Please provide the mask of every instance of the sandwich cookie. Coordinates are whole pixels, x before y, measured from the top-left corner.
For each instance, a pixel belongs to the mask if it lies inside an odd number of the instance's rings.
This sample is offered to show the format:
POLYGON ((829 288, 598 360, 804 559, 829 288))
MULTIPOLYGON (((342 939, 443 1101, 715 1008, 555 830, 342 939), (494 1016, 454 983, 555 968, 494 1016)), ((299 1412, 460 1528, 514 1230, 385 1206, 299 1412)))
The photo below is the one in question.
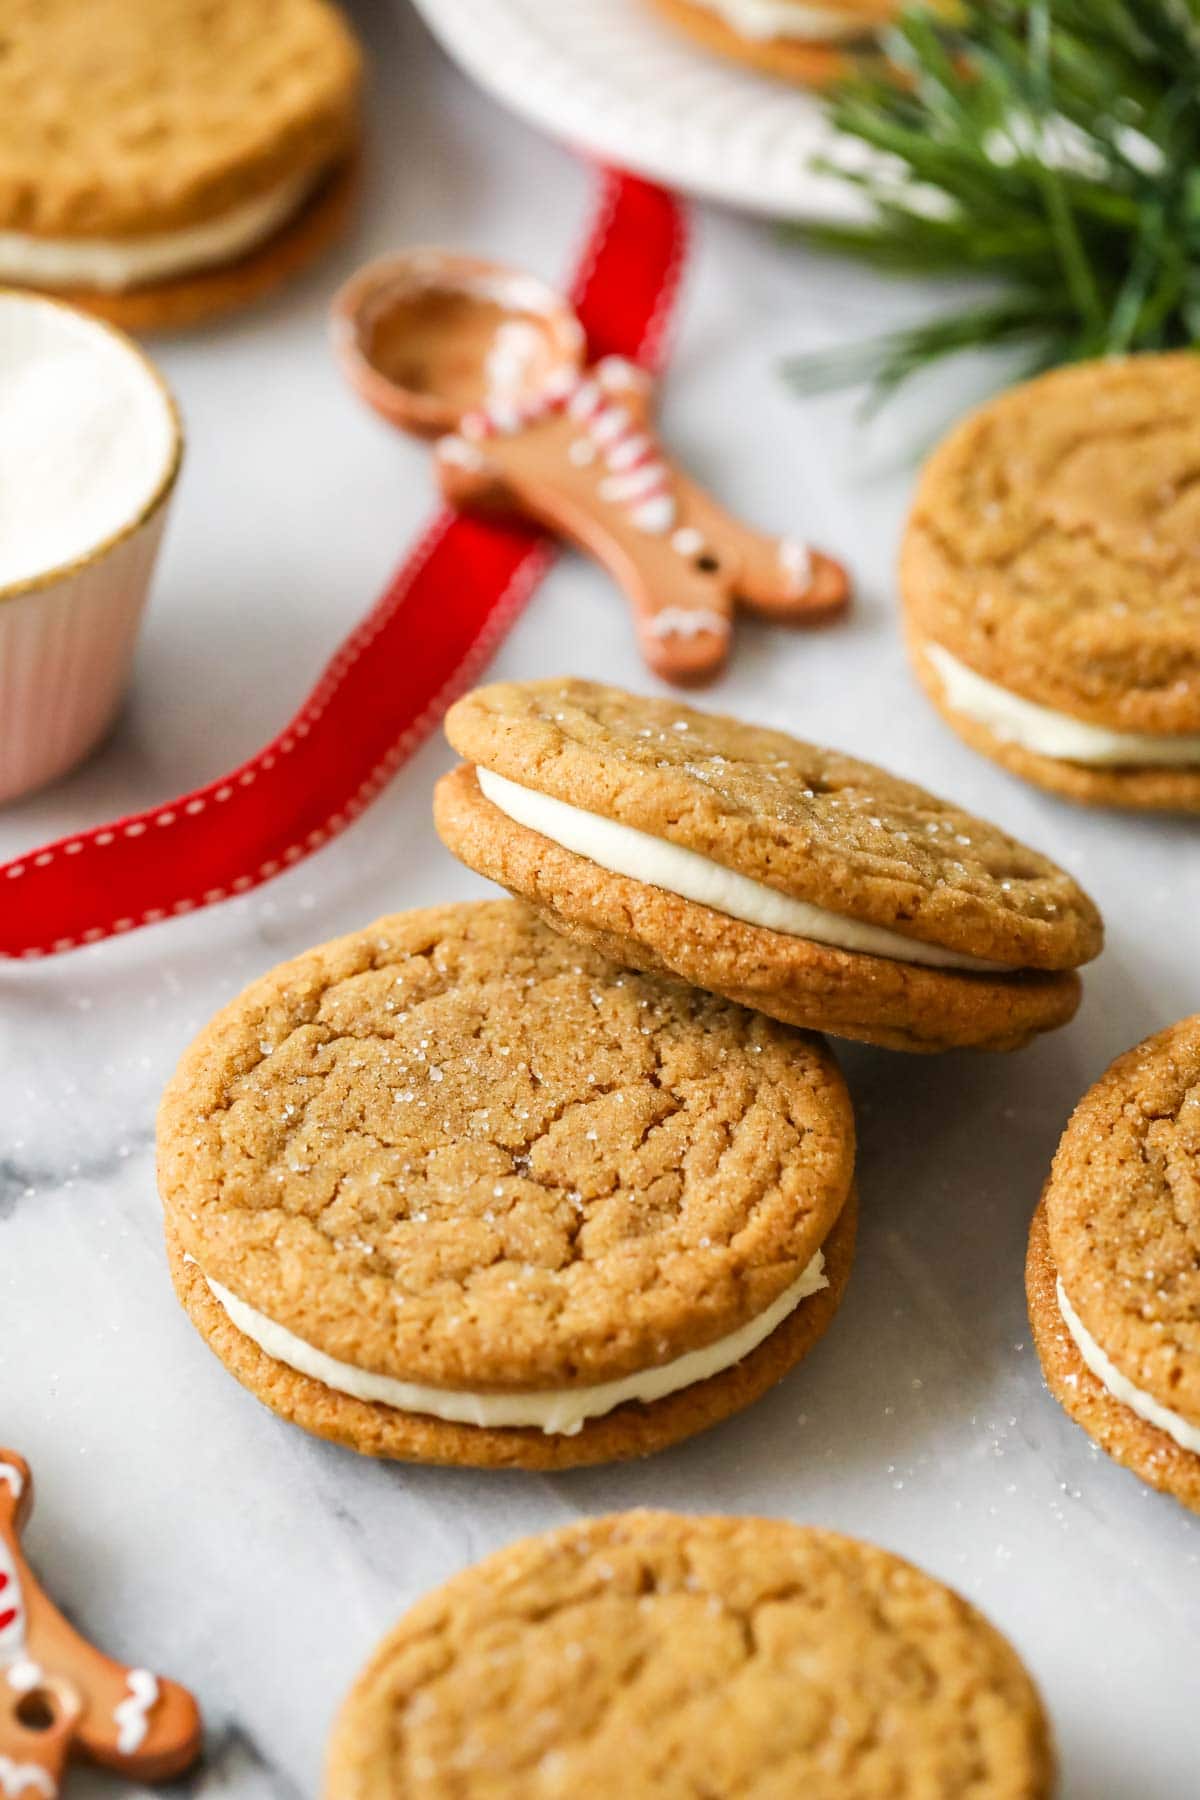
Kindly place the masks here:
POLYGON ((1200 1513, 1200 1015, 1167 1029, 1118 1059, 1079 1104, 1063 1137, 1029 1237, 1026 1282, 1033 1336, 1048 1386, 1067 1412, 1107 1453, 1153 1486, 1200 1513))
POLYGON ((311 952, 263 977, 218 1017, 184 1056, 159 1113, 159 1172, 172 1277, 193 1323, 239 1380, 282 1417, 367 1454, 429 1462, 550 1468, 639 1456, 691 1435, 749 1404, 806 1354, 831 1321, 849 1273, 854 1233, 852 1111, 842 1079, 823 1044, 706 995, 618 969, 547 929, 526 906, 503 900, 403 914, 311 952))
POLYGON ((759 1800, 805 1795, 864 1800, 973 1796, 973 1800, 1045 1800, 1055 1785, 1051 1733, 1036 1688, 1012 1647, 972 1605, 911 1564, 867 1543, 823 1530, 768 1520, 636 1511, 578 1523, 512 1545, 459 1575, 415 1605, 376 1651, 342 1706, 328 1749, 326 1800, 466 1800, 588 1795, 589 1800, 676 1800, 703 1795, 759 1800))
POLYGON ((360 52, 341 14, 325 0, 87 0, 15 0, 5 10, 0 76, 0 283, 36 288, 68 298, 133 331, 182 327, 258 298, 315 258, 341 227, 348 211, 359 130, 360 52))
POLYGON ((939 711, 968 743, 1027 780, 1082 803, 1200 812, 1200 498, 1193 476, 1200 445, 1200 360, 1186 352, 1091 363, 1059 370, 1002 395, 960 424, 932 457, 922 477, 902 549, 901 578, 914 669, 939 711))
POLYGON ((849 73, 853 54, 871 49, 877 33, 897 14, 896 0, 654 0, 659 12, 703 47, 769 74, 807 86, 822 87, 849 73))
POLYGON ((765 728, 572 678, 485 687, 457 702, 446 718, 447 735, 468 764, 442 779, 435 794, 435 818, 444 843, 469 866, 529 900, 555 928, 625 964, 674 975, 785 1021, 898 1049, 1013 1048, 1071 1019, 1080 997, 1076 966, 1099 953, 1103 929, 1094 905, 1067 874, 993 827, 876 767, 765 728))

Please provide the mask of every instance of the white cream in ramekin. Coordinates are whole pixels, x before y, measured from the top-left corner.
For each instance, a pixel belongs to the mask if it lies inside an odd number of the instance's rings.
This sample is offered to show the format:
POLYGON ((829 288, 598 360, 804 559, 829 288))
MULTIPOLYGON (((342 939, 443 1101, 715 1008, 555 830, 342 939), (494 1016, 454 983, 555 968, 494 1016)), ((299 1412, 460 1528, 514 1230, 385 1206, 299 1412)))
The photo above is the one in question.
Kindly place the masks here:
POLYGON ((65 774, 93 748, 111 724, 127 682, 136 635, 182 454, 182 431, 172 396, 154 366, 125 335, 56 300, 0 289, 0 803, 65 774))

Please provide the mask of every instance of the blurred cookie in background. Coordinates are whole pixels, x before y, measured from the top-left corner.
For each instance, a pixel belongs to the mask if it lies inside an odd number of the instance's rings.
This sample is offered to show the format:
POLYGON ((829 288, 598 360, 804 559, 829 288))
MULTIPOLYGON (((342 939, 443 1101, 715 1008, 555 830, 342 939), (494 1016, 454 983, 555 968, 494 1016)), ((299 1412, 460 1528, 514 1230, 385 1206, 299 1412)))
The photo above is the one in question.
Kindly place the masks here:
POLYGON ((919 680, 943 717, 968 744, 1026 781, 1080 803, 1148 811, 1200 812, 1200 503, 1194 474, 1199 447, 1200 361, 1190 352, 1108 358, 1058 369, 1002 394, 956 425, 925 466, 902 547, 900 572, 911 660, 919 680))
POLYGON ((706 48, 768 73, 805 85, 824 86, 847 72, 848 56, 871 46, 875 35, 899 10, 893 0, 762 0, 652 0, 658 11, 706 48))
POLYGON ((64 0, 9 0, 4 9, 4 54, 0 59, 0 282, 62 295, 131 330, 184 327, 255 300, 307 265, 335 236, 348 214, 359 140, 360 50, 343 16, 324 0, 64 0))

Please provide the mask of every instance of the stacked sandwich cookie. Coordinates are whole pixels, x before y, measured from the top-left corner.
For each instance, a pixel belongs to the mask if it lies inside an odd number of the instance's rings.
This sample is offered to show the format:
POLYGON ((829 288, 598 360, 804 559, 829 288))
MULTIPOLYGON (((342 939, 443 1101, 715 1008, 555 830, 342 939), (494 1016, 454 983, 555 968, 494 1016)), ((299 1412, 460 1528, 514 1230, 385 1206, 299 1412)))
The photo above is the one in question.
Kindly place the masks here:
POLYGON ((1119 1058, 1081 1102, 1066 1129, 1031 1230, 1026 1276, 1033 1337, 1049 1387, 1069 1415, 1113 1457, 1151 1485, 1200 1513, 1200 1016, 1186 1019, 1119 1058))
POLYGON ((0 283, 29 286, 71 299, 133 331, 184 326, 254 300, 306 265, 333 239, 348 213, 359 134, 360 55, 348 26, 326 0, 74 0, 13 0, 4 8, 0 84, 0 283))
POLYGON ((790 1023, 899 1049, 1014 1048, 1072 1018, 1080 995, 1077 967, 1100 952, 1103 925, 1089 897, 1056 865, 983 821, 876 767, 765 728, 576 679, 493 685, 468 695, 450 710, 445 729, 466 763, 440 782, 434 812, 443 841, 466 864, 531 902, 554 928, 624 964, 673 975, 790 1023))
POLYGON ((749 1404, 806 1354, 830 1323, 850 1273, 855 1224, 853 1115, 843 1081, 822 1042, 700 992, 621 970, 549 930, 524 905, 500 900, 401 914, 267 974, 213 1021, 184 1057, 160 1109, 159 1172, 172 1274, 184 1307, 218 1356, 247 1387, 283 1417, 370 1455, 483 1466, 559 1467, 642 1455, 695 1433, 749 1404))
POLYGON ((878 33, 898 12, 897 0, 653 0, 662 15, 704 48, 770 74, 807 86, 823 87, 849 71, 852 54, 871 48, 878 33))
POLYGON ((1046 1800, 1054 1786, 1054 1749, 1039 1694, 1013 1648, 974 1607, 918 1568, 869 1544, 829 1532, 758 1518, 685 1517, 663 1512, 632 1512, 575 1524, 504 1549, 420 1601, 378 1648, 343 1705, 329 1746, 326 1800, 439 1800, 453 1796, 588 1796, 590 1800, 735 1796, 758 1800, 809 1795, 849 1800, 970 1795, 976 1800, 1046 1800))
POLYGON ((1200 359, 1187 352, 1085 364, 1057 371, 1000 396, 962 422, 935 453, 924 472, 902 549, 901 578, 910 650, 916 673, 940 712, 969 744, 1031 782, 1079 802, 1144 810, 1200 811, 1200 574, 1195 551, 1200 518, 1194 472, 1200 441, 1200 359))

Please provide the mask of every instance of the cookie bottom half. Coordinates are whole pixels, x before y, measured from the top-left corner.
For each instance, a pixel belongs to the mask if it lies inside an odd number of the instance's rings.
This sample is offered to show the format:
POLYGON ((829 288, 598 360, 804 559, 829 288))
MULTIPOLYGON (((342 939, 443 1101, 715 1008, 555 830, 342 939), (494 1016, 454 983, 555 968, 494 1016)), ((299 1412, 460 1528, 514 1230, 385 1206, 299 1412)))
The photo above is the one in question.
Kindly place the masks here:
POLYGON ((1172 1438, 1143 1419, 1109 1392, 1086 1365, 1063 1319, 1057 1297, 1057 1270, 1051 1250, 1045 1201, 1040 1202, 1032 1222, 1026 1264, 1026 1292, 1033 1339, 1048 1388, 1065 1411, 1109 1456, 1157 1490, 1172 1496, 1190 1509, 1200 1514, 1200 1456, 1183 1449, 1172 1438))
POLYGON ((635 879, 612 873, 508 818, 482 794, 472 767, 464 765, 441 779, 435 792, 435 822, 445 844, 462 862, 535 906, 548 925, 624 965, 683 980, 796 1026, 898 1050, 932 1053, 956 1048, 1017 1049, 1038 1034, 1066 1024, 1077 1010, 1081 988, 1076 973, 1017 972, 1000 976, 947 971, 839 949, 738 920, 635 879))
POLYGON ((910 641, 909 652, 914 673, 937 712, 968 746, 1025 781, 1081 805, 1149 812, 1200 813, 1200 769, 1158 767, 1144 768, 1095 767, 1049 757, 998 737, 988 727, 947 704, 940 679, 917 644, 910 641))
POLYGON ((330 171, 291 220, 269 239, 236 261, 140 287, 114 292, 82 288, 43 290, 135 335, 183 330, 251 305, 275 291, 318 259, 344 232, 352 214, 360 184, 361 160, 357 152, 330 171))
POLYGON ((827 1330, 842 1299, 853 1260, 857 1222, 857 1195, 852 1190, 823 1246, 828 1286, 805 1299, 757 1349, 731 1368, 651 1404, 629 1403, 586 1423, 575 1436, 551 1435, 532 1428, 488 1428, 449 1422, 350 1397, 268 1356, 233 1324, 194 1263, 188 1262, 168 1222, 166 1236, 170 1272, 179 1300, 207 1344, 243 1386, 283 1419, 367 1456, 432 1464, 547 1470, 627 1460, 652 1454, 709 1428, 752 1404, 810 1352, 827 1330))

